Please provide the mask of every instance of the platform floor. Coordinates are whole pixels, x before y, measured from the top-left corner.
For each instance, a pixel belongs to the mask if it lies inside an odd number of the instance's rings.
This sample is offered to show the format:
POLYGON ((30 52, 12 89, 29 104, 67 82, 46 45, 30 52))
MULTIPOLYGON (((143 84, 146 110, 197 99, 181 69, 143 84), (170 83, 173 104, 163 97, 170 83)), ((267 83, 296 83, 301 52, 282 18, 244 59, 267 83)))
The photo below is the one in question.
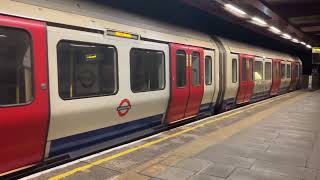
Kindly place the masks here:
POLYGON ((313 92, 301 91, 291 93, 238 109, 230 112, 206 119, 156 135, 152 137, 109 151, 104 152, 49 170, 28 177, 25 179, 49 179, 53 180, 62 179, 74 180, 107 179, 125 179, 132 180, 157 179, 181 180, 185 179, 196 180, 221 180, 225 179, 232 180, 320 180, 320 91, 313 92))

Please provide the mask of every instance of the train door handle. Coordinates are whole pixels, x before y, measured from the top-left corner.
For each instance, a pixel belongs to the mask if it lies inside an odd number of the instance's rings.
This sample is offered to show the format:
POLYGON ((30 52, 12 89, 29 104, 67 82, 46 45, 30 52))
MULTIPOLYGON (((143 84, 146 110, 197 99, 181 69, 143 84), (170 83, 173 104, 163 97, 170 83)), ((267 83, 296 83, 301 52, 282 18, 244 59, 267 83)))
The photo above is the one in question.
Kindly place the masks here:
POLYGON ((42 90, 46 90, 47 88, 47 84, 45 83, 41 83, 41 88, 42 90))

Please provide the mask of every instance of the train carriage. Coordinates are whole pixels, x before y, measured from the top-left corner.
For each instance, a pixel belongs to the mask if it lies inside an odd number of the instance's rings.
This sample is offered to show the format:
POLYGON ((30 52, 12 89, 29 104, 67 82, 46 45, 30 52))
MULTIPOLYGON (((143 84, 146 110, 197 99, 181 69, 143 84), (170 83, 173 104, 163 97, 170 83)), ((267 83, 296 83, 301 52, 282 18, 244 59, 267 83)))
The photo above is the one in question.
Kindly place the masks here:
POLYGON ((5 174, 49 160, 77 157, 140 137, 157 130, 194 117, 208 116, 274 95, 299 88, 302 66, 301 61, 288 55, 271 51, 258 47, 150 20, 99 6, 93 3, 81 1, 81 11, 71 2, 58 3, 44 0, 36 1, 23 0, 17 1, 3 0, 0 10, 0 87, 0 136, 3 137, 0 142, 0 172, 5 174))

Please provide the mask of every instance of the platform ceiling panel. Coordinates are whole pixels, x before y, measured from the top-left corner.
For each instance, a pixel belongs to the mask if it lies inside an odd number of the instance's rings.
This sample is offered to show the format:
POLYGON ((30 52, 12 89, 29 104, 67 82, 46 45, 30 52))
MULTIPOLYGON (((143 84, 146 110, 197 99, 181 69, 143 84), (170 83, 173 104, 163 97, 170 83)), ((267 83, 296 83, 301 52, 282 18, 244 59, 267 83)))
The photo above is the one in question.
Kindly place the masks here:
POLYGON ((320 40, 320 1, 318 0, 265 0, 267 5, 268 6, 274 11, 289 22, 290 24, 299 29, 304 33, 313 38, 319 42, 320 40))

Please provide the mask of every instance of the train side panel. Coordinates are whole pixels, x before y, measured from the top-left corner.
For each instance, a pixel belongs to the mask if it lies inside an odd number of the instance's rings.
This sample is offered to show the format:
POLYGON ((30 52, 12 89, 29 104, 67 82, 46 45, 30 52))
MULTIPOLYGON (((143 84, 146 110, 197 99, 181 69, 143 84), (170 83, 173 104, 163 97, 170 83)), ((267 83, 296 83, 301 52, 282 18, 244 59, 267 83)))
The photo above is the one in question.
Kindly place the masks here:
POLYGON ((216 99, 214 99, 216 93, 218 88, 216 87, 219 82, 220 81, 216 81, 216 77, 219 73, 219 69, 216 69, 216 65, 217 65, 216 61, 220 60, 216 58, 216 52, 212 50, 204 50, 204 82, 205 80, 204 87, 204 93, 201 104, 200 109, 200 113, 211 113, 215 107, 216 99))
POLYGON ((63 153, 89 145, 95 142, 99 142, 125 135, 130 132, 138 131, 155 126, 161 125, 169 98, 169 54, 168 45, 122 38, 108 37, 103 34, 92 33, 48 26, 49 63, 51 89, 50 93, 51 101, 51 121, 49 130, 48 143, 50 150, 46 155, 51 156, 63 153), (106 74, 96 74, 97 72, 101 73, 110 72, 106 74), (64 69, 67 65, 70 69, 64 69), (60 67, 59 63, 64 63, 60 67))
MULTIPOLYGON (((220 71, 224 71, 225 81, 224 93, 222 107, 221 106, 222 111, 224 111, 235 108, 236 106, 236 97, 238 92, 240 76, 239 78, 239 66, 240 68, 239 59, 239 54, 231 52, 230 45, 231 43, 225 39, 219 38, 221 40, 222 44, 223 45, 226 52, 224 59, 224 67, 225 68, 220 71)), ((223 80, 222 78, 219 79, 223 80)))
POLYGON ((45 22, 37 21, 26 19, 0 15, 0 102, 0 134, 1 138, 0 145, 0 174, 19 168, 36 164, 43 160, 44 156, 45 143, 47 134, 49 111, 48 85, 46 53, 47 52, 45 22))
POLYGON ((217 102, 218 104, 218 98, 221 87, 220 86, 220 81, 223 79, 220 76, 221 72, 219 71, 222 71, 219 66, 220 62, 219 63, 220 57, 220 53, 218 49, 219 48, 217 48, 214 55, 215 55, 215 60, 213 64, 213 76, 214 88, 215 88, 213 96, 212 103, 213 104, 215 109, 214 110, 218 107, 217 102))

